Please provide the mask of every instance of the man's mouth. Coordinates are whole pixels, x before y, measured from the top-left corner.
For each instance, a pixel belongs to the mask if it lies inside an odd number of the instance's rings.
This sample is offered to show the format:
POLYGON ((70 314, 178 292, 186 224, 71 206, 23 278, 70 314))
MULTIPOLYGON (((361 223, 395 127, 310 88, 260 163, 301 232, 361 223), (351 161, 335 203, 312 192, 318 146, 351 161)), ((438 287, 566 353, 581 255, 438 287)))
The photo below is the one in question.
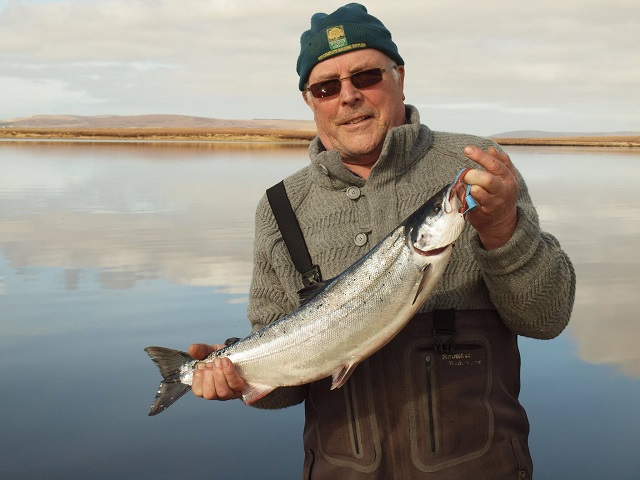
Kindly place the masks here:
POLYGON ((354 125, 359 123, 369 118, 368 116, 361 116, 345 122, 346 125, 354 125))

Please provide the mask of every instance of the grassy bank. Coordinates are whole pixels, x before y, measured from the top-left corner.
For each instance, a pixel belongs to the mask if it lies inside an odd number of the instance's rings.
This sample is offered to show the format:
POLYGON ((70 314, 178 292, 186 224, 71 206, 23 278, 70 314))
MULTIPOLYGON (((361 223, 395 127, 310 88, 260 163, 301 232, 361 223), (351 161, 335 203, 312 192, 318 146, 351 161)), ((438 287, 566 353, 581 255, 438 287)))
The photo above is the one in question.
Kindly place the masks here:
POLYGON ((640 136, 603 136, 595 137, 574 137, 540 138, 492 138, 498 143, 505 146, 511 145, 528 146, 577 146, 600 147, 640 147, 640 136))
MULTIPOLYGON (((313 139, 316 134, 315 130, 277 129, 271 128, 110 128, 91 129, 79 128, 6 128, 0 128, 0 138, 19 139, 119 140, 172 141, 225 141, 229 142, 240 141, 263 142, 307 142, 313 139)), ((628 147, 640 147, 640 136, 614 136, 588 137, 577 137, 527 138, 493 138, 502 145, 545 146, 628 147)))
POLYGON ((0 133, 0 138, 25 139, 65 139, 96 140, 123 140, 204 141, 228 141, 299 142, 309 141, 315 137, 315 131, 278 129, 241 128, 103 128, 99 129, 51 128, 1 128, 0 133))

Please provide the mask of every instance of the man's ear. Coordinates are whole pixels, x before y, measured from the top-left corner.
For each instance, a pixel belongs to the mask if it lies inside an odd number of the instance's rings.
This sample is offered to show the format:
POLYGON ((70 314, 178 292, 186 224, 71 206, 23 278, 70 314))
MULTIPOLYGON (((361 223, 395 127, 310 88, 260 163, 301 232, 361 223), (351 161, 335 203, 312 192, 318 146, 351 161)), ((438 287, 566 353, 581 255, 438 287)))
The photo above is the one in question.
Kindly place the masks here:
POLYGON ((311 110, 314 111, 314 106, 311 99, 309 99, 309 92, 305 90, 301 92, 304 102, 308 105, 311 110))
POLYGON ((399 80, 399 84, 402 91, 402 94, 403 102, 406 98, 404 92, 404 87, 405 69, 403 65, 398 65, 397 70, 400 76, 399 80))

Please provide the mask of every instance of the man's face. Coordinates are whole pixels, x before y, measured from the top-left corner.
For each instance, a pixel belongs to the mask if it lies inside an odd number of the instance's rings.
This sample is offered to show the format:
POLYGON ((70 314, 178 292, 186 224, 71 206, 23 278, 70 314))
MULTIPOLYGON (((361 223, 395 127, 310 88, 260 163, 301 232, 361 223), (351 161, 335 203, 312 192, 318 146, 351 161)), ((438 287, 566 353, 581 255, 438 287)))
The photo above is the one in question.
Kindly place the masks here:
POLYGON ((404 95, 403 91, 404 69, 401 65, 397 67, 401 79, 397 82, 392 71, 390 59, 382 52, 372 49, 362 49, 333 57, 316 65, 311 72, 308 81, 309 85, 326 80, 349 77, 355 73, 374 68, 386 68, 381 82, 366 88, 356 89, 349 79, 342 81, 340 93, 330 97, 322 98, 308 97, 304 91, 302 96, 313 112, 320 139, 327 150, 335 149, 339 151, 344 163, 371 167, 379 157, 388 129, 405 123, 404 95))

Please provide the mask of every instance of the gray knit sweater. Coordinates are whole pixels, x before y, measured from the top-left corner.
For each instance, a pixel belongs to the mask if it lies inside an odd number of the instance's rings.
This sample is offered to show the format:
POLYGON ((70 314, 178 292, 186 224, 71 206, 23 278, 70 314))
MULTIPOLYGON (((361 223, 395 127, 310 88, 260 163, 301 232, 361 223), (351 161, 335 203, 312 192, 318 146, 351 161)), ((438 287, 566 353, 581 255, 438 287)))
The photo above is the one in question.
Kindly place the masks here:
MULTIPOLYGON (((311 164, 285 179, 285 187, 305 237, 313 262, 320 266, 323 278, 328 279, 337 275, 369 250, 426 200, 455 178, 462 167, 478 167, 461 152, 469 143, 484 149, 499 146, 487 139, 473 136, 432 131, 420 122, 417 110, 407 105, 407 124, 394 128, 388 133, 379 159, 366 180, 355 175, 344 166, 337 151, 326 151, 317 137, 309 147, 311 164)), ((518 224, 512 239, 501 248, 489 252, 483 249, 474 229, 468 223, 456 244, 452 258, 442 279, 424 306, 423 311, 441 308, 496 310, 507 327, 519 335, 545 339, 557 336, 568 323, 573 304, 575 289, 575 274, 570 261, 554 237, 540 230, 536 212, 523 179, 519 176, 518 224)), ((297 292, 303 284, 290 259, 267 200, 264 196, 257 207, 253 277, 247 314, 254 329, 260 328, 299 306, 297 292)), ((282 406, 303 400, 303 392, 298 388, 299 399, 260 405, 266 407, 282 406)))

